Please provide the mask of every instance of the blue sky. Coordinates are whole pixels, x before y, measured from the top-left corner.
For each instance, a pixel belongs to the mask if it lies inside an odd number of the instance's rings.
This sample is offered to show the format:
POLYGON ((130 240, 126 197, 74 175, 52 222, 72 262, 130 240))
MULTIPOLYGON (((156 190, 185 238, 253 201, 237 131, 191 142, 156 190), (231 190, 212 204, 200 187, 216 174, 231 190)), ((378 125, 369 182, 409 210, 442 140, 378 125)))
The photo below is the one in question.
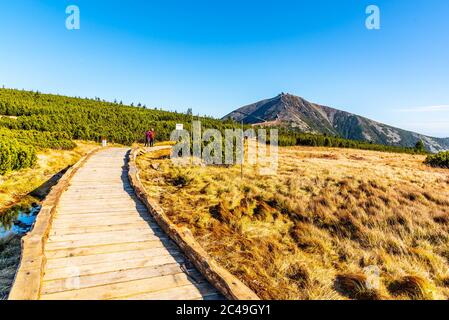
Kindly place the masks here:
POLYGON ((431 135, 449 137, 449 0, 375 0, 239 1, 233 0, 169 1, 16 0, 0 2, 0 85, 78 96, 137 102, 164 109, 183 111, 190 107, 197 113, 221 117, 237 107, 286 92, 302 96, 308 100, 352 112, 392 125, 431 135), (381 29, 377 31, 365 29, 365 8, 372 3, 381 9, 381 29), (81 30, 70 31, 65 28, 65 7, 78 4, 81 14, 81 30))

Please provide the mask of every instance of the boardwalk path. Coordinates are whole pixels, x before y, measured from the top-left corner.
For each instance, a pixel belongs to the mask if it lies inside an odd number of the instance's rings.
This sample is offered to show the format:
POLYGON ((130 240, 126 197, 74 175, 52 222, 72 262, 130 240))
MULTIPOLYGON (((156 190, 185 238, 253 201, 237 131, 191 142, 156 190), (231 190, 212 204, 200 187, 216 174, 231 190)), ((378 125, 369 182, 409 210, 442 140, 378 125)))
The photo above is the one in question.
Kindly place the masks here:
POLYGON ((179 250, 156 224, 140 201, 136 197, 127 179, 126 159, 129 149, 121 148, 113 148, 100 151, 91 157, 72 179, 70 187, 62 195, 52 226, 49 239, 45 245, 46 262, 40 299, 211 299, 222 298, 217 292, 186 260, 179 250))

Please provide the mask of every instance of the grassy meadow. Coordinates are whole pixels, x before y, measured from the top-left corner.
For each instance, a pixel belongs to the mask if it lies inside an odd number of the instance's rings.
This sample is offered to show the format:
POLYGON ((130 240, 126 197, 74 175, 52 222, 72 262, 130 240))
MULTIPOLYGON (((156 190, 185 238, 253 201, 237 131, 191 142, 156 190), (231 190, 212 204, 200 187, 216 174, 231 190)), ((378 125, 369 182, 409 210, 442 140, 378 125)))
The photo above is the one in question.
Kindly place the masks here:
POLYGON ((138 165, 142 170, 140 176, 149 193, 159 202, 174 223, 189 227, 197 239, 211 256, 250 287, 263 299, 449 299, 449 170, 428 167, 424 164, 425 156, 345 149, 298 147, 280 148, 278 173, 274 176, 259 176, 256 166, 244 166, 244 177, 240 178, 240 167, 211 166, 175 167, 168 158, 167 151, 154 152, 138 157, 138 165), (380 273, 376 285, 371 285, 369 271, 375 268, 380 273))

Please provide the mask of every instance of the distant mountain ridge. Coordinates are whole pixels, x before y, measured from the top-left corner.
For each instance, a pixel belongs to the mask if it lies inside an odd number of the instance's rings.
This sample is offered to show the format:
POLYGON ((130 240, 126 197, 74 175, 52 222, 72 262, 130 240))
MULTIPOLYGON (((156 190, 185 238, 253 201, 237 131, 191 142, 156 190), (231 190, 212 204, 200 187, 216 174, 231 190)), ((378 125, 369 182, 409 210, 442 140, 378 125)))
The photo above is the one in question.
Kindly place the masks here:
POLYGON ((408 147, 413 147, 417 141, 422 140, 429 151, 434 152, 445 150, 449 150, 449 138, 436 138, 397 128, 377 122, 361 116, 333 108, 312 103, 300 97, 283 93, 273 98, 264 100, 245 106, 234 111, 224 117, 223 119, 232 119, 236 121, 242 121, 247 124, 258 124, 272 126, 280 126, 291 127, 303 132, 334 135, 349 139, 371 141, 375 143, 408 147))

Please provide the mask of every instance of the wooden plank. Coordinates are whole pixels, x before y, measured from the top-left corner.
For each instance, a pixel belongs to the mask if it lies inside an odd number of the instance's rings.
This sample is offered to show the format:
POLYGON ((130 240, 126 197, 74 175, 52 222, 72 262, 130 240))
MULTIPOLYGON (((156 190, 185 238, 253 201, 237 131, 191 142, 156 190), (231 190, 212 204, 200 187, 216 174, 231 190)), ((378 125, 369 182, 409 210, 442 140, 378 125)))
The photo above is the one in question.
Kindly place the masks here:
POLYGON ((109 227, 113 228, 122 225, 127 225, 131 224, 140 225, 145 225, 153 229, 159 228, 152 222, 147 221, 135 218, 131 218, 121 221, 119 219, 109 220, 105 219, 87 220, 75 221, 77 220, 65 221, 57 221, 51 230, 62 230, 66 229, 70 230, 71 228, 75 229, 76 228, 93 228, 97 227, 100 228, 109 227))
POLYGON ((139 201, 136 197, 122 192, 116 192, 114 193, 111 191, 107 193, 96 193, 98 194, 87 193, 79 194, 73 193, 67 194, 66 192, 62 198, 61 196, 61 203, 65 203, 69 201, 74 201, 78 202, 81 200, 94 200, 99 201, 104 200, 119 201, 127 199, 135 201, 139 201))
POLYGON ((102 299, 110 299, 124 297, 141 293, 154 292, 175 287, 191 284, 191 281, 189 277, 183 273, 178 274, 139 280, 131 281, 81 289, 50 294, 45 294, 40 297, 44 300, 55 300, 67 299, 76 300, 93 299, 97 300, 102 299))
POLYGON ((60 225, 64 227, 89 227, 90 225, 95 226, 113 225, 118 224, 140 224, 144 225, 148 227, 152 227, 157 228, 154 221, 147 217, 137 216, 133 217, 125 215, 115 215, 89 216, 85 216, 77 215, 73 217, 71 216, 65 216, 59 217, 55 219, 55 228, 58 229, 60 225), (122 221, 122 223, 119 222, 122 221))
POLYGON ((185 263, 185 257, 181 254, 176 253, 172 255, 168 254, 166 255, 140 259, 111 262, 104 262, 91 265, 82 265, 77 267, 71 268, 70 267, 53 269, 46 269, 44 277, 44 281, 69 278, 74 276, 74 272, 77 275, 90 275, 123 270, 155 266, 176 263, 185 263))
POLYGON ((123 219, 146 222, 154 222, 154 220, 149 214, 145 213, 129 212, 124 211, 122 212, 107 212, 85 213, 58 214, 55 216, 55 221, 67 222, 78 221, 102 221, 106 220, 115 221, 121 219, 123 219))
POLYGON ((123 212, 131 210, 129 209, 135 210, 140 213, 143 214, 147 213, 148 211, 145 207, 141 206, 135 206, 137 207, 109 208, 81 208, 65 209, 64 212, 65 214, 76 213, 100 213, 111 212, 109 213, 116 212, 123 212))
POLYGON ((116 208, 125 209, 127 208, 132 209, 136 208, 139 209, 146 209, 142 203, 133 200, 128 198, 128 199, 125 198, 119 201, 110 201, 106 199, 100 201, 94 200, 72 201, 73 200, 67 201, 63 201, 58 205, 58 209, 61 210, 72 211, 73 209, 83 211, 89 210, 91 208, 95 208, 112 209, 116 208))
POLYGON ((110 244, 105 245, 101 246, 87 247, 66 249, 60 250, 46 250, 46 255, 47 259, 54 259, 67 257, 82 256, 107 253, 120 252, 145 249, 158 248, 173 245, 170 240, 155 240, 153 241, 148 241, 132 243, 110 244))
MULTIPOLYGON (((80 234, 84 234, 102 232, 106 232, 128 230, 136 230, 149 227, 149 223, 142 221, 141 223, 123 224, 109 225, 97 226, 97 225, 85 227, 73 227, 69 226, 62 228, 53 228, 49 235, 61 235, 80 234)), ((153 228, 158 228, 155 224, 153 228)))
POLYGON ((69 191, 69 192, 78 193, 95 192, 99 192, 111 190, 115 191, 120 190, 132 192, 133 191, 132 187, 127 185, 125 186, 123 185, 119 187, 115 184, 104 184, 98 183, 98 184, 86 186, 71 185, 69 191))
POLYGON ((156 235, 151 228, 143 228, 145 229, 133 230, 123 230, 111 232, 101 232, 85 234, 60 235, 49 236, 48 242, 75 241, 79 240, 98 239, 107 239, 124 238, 138 236, 145 236, 147 235, 152 236, 156 235))
POLYGON ((119 224, 142 223, 147 223, 151 227, 152 220, 146 218, 140 217, 128 217, 124 216, 123 218, 117 217, 107 217, 109 218, 95 217, 74 219, 70 219, 56 218, 53 224, 53 228, 58 228, 71 227, 75 226, 76 227, 80 227, 84 226, 86 227, 93 226, 114 225, 119 224))
POLYGON ((48 242, 45 247, 46 251, 47 250, 68 249, 78 247, 87 247, 99 245, 115 244, 122 243, 139 242, 156 240, 161 239, 165 240, 169 238, 167 236, 161 237, 154 235, 142 235, 136 234, 134 235, 130 235, 125 238, 113 237, 98 239, 83 239, 67 241, 53 242, 48 242))
POLYGON ((101 214, 93 216, 84 216, 81 214, 74 216, 62 216, 55 219, 55 228, 57 229, 61 226, 65 228, 77 227, 104 226, 111 226, 119 224, 125 225, 129 224, 144 225, 151 228, 157 228, 158 226, 150 217, 140 216, 136 215, 136 216, 105 215, 101 214))
POLYGON ((53 280, 49 281, 45 281, 43 285, 42 294, 47 294, 66 291, 92 287, 110 284, 130 281, 151 278, 177 274, 184 272, 178 263, 168 264, 159 266, 122 270, 99 274, 53 280))
POLYGON ((80 208, 94 206, 92 207, 99 206, 107 208, 107 207, 123 205, 129 205, 132 209, 132 207, 142 205, 142 204, 128 197, 121 197, 123 198, 109 199, 111 198, 97 199, 86 199, 82 200, 72 199, 66 199, 61 201, 58 208, 69 208, 73 207, 80 208))
POLYGON ((164 247, 158 248, 145 249, 137 250, 132 250, 124 252, 120 252, 99 254, 84 256, 70 257, 66 258, 52 259, 47 259, 46 269, 52 269, 61 268, 75 266, 87 265, 105 262, 115 262, 117 261, 133 259, 133 260, 147 258, 169 254, 175 254, 178 252, 178 248, 172 245, 171 248, 164 247))
POLYGON ((71 195, 66 198, 61 199, 60 204, 68 206, 74 204, 79 204, 83 201, 93 203, 102 203, 107 202, 114 203, 122 203, 122 201, 126 201, 127 203, 132 202, 137 203, 137 200, 130 196, 121 194, 122 195, 114 195, 110 194, 109 196, 104 196, 103 194, 95 195, 90 195, 86 194, 82 196, 71 195))
POLYGON ((135 218, 150 219, 155 220, 146 212, 139 212, 131 208, 127 208, 127 209, 119 211, 101 210, 94 212, 57 212, 55 218, 60 219, 75 219, 79 218, 86 219, 98 217, 103 218, 104 216, 113 218, 116 217, 131 218, 135 218))
POLYGON ((118 300, 183 300, 201 300, 205 297, 209 296, 214 297, 221 297, 217 290, 212 287, 208 284, 189 284, 184 286, 180 286, 164 290, 159 291, 140 294, 123 298, 119 298, 118 300))
POLYGON ((107 235, 117 234, 119 232, 135 233, 138 232, 142 234, 147 234, 162 236, 165 234, 159 229, 152 229, 147 225, 143 224, 136 227, 131 227, 120 228, 119 229, 120 225, 115 225, 114 228, 108 228, 101 230, 97 230, 89 229, 90 232, 76 231, 69 229, 71 228, 60 229, 56 229, 52 231, 49 235, 50 239, 55 242, 62 241, 75 240, 78 238, 88 239, 93 238, 97 238, 98 236, 107 235))

